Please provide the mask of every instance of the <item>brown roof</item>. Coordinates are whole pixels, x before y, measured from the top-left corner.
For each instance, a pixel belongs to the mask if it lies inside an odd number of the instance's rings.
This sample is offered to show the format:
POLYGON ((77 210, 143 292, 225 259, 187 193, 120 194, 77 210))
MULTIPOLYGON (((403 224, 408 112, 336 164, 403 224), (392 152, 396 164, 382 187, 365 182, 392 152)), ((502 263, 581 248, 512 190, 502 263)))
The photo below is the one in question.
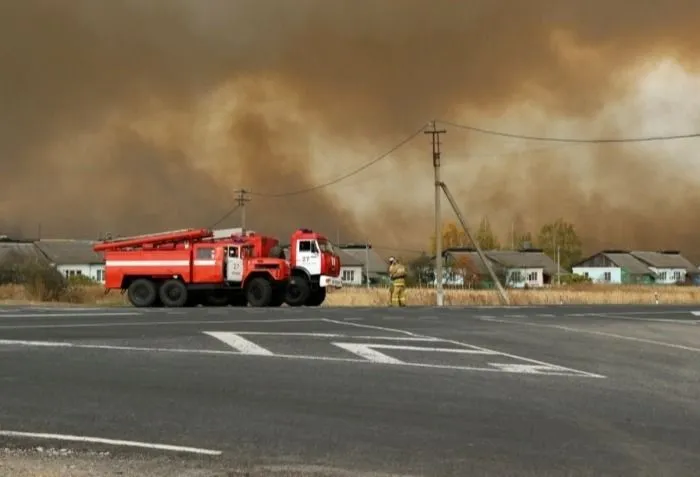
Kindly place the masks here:
POLYGON ((92 247, 96 243, 93 241, 77 240, 51 239, 49 240, 42 240, 35 242, 38 249, 52 262, 58 265, 104 264, 104 259, 102 255, 93 251, 92 247))

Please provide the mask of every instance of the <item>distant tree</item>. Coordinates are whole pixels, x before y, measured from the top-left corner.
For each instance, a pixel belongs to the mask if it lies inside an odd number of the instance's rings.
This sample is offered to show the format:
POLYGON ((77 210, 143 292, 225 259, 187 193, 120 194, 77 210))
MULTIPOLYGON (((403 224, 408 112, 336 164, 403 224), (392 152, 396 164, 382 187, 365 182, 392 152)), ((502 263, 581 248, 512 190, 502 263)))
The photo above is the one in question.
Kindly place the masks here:
MULTIPOLYGON (((454 222, 447 222, 443 224, 442 233, 442 247, 443 251, 448 248, 464 247, 468 246, 469 241, 461 226, 454 222)), ((435 235, 432 233, 430 240, 430 252, 433 257, 436 251, 436 242, 435 235)))
POLYGON ((560 218, 551 223, 543 225, 539 232, 537 244, 548 255, 555 260, 557 247, 559 247, 561 267, 567 270, 582 257, 582 244, 573 224, 565 221, 560 218))
POLYGON ((405 262, 408 272, 407 283, 409 286, 426 285, 432 282, 435 278, 433 268, 433 264, 430 256, 423 252, 421 255, 409 261, 405 262))
POLYGON ((478 243, 481 249, 486 250, 496 250, 501 248, 501 244, 492 229, 490 222, 485 215, 481 220, 479 227, 476 233, 475 239, 478 243))

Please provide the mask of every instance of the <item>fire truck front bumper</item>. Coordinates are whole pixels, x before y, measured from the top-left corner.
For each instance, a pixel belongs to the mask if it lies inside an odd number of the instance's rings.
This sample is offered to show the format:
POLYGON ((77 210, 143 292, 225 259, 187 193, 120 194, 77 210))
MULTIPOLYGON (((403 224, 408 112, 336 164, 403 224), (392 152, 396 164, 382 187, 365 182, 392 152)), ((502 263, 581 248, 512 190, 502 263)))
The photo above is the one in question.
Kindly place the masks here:
POLYGON ((325 275, 321 275, 319 283, 320 287, 342 288, 342 280, 338 277, 333 277, 325 275))

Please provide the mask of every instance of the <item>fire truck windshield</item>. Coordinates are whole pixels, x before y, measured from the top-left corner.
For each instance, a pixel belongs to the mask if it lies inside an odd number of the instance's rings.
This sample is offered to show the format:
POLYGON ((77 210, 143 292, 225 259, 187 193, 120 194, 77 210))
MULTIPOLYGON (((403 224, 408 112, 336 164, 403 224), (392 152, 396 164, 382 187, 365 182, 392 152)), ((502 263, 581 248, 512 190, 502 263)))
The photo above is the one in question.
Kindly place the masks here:
POLYGON ((326 240, 317 240, 320 251, 323 252, 334 253, 334 250, 331 244, 331 243, 326 240))

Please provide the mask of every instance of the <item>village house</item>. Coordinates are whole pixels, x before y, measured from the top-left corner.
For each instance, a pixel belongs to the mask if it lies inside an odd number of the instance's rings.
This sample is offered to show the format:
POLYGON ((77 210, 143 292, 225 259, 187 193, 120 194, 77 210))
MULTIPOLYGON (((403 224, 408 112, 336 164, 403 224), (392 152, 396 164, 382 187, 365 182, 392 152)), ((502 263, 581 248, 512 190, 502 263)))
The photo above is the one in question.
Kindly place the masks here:
POLYGON ((699 273, 696 267, 678 251, 643 251, 603 250, 573 265, 571 270, 575 274, 585 276, 595 283, 626 284, 667 284, 684 283, 691 280, 696 280, 699 273))
POLYGON ((92 248, 95 242, 86 240, 50 239, 43 239, 34 242, 34 244, 40 252, 44 255, 51 265, 68 278, 72 277, 81 276, 90 279, 99 283, 104 283, 104 267, 105 263, 102 255, 94 252, 92 248))
MULTIPOLYGON (((525 248, 518 250, 493 250, 483 251, 491 267, 501 283, 505 286, 513 288, 537 288, 553 283, 558 275, 563 275, 567 272, 559 266, 547 255, 541 249, 525 248)), ((443 263, 444 271, 443 285, 474 288, 490 288, 495 286, 486 267, 474 248, 448 248, 443 253, 443 263)), ((434 278, 432 285, 437 284, 434 278)))
POLYGON ((344 284, 353 285, 361 285, 367 283, 368 273, 369 275, 369 284, 374 285, 388 283, 388 264, 377 252, 371 245, 361 244, 343 244, 335 247, 339 252, 341 264, 341 279, 344 284))

